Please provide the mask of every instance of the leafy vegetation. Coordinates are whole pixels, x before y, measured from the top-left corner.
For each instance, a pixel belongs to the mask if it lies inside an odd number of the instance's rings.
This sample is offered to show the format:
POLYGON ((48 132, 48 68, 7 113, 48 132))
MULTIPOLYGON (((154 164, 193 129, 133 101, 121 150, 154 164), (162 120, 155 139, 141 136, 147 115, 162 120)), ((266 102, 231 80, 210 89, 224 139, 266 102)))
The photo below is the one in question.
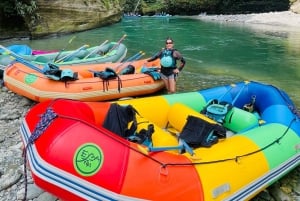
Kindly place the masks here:
MULTIPOLYGON (((295 1, 293 0, 234 0, 142 0, 137 10, 140 14, 146 15, 150 15, 156 12, 166 12, 170 14, 185 15, 194 15, 203 12, 217 14, 226 14, 249 13, 255 13, 275 11, 283 11, 289 9, 290 1, 295 1)), ((126 0, 124 7, 124 12, 133 12, 133 7, 137 4, 138 0, 126 0)))
POLYGON ((0 16, 2 24, 7 25, 12 24, 15 26, 27 26, 28 29, 31 29, 36 22, 38 18, 38 16, 36 12, 37 10, 36 0, 1 0, 0 4, 0 8, 1 16, 0 16), (7 21, 12 22, 14 23, 11 23, 7 24, 7 21))
POLYGON ((225 13, 223 14, 232 13, 258 13, 262 12, 279 11, 284 11, 289 9, 290 4, 289 0, 263 0, 265 1, 257 0, 246 1, 244 0, 222 0, 224 1, 220 1, 216 10, 219 13, 225 13))

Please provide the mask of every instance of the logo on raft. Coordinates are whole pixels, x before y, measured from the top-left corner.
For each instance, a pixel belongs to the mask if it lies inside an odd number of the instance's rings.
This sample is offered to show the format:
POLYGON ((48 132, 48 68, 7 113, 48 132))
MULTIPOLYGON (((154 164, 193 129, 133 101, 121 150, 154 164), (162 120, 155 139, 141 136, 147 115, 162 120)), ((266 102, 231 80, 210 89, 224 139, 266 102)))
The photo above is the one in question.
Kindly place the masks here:
POLYGON ((28 74, 25 76, 25 80, 24 80, 26 84, 31 84, 35 82, 36 82, 37 78, 38 77, 34 74, 28 74))
POLYGON ((103 163, 104 157, 102 150, 95 144, 91 143, 87 143, 82 145, 76 150, 73 160, 73 164, 76 170, 80 175, 87 176, 91 176, 97 173, 98 171, 101 167, 103 163))

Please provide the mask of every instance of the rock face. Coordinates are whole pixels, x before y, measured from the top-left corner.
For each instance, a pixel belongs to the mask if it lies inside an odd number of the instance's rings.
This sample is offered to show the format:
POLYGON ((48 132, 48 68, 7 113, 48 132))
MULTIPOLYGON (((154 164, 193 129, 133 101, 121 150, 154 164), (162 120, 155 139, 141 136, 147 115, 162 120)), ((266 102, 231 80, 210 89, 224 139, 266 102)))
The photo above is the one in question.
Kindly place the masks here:
POLYGON ((67 33, 74 32, 82 31, 99 27, 117 22, 121 20, 122 14, 122 9, 120 4, 118 0, 52 0, 38 0, 37 3, 38 8, 37 13, 39 17, 38 23, 32 28, 31 32, 32 38, 36 38, 51 35, 58 35, 67 33))
POLYGON ((290 10, 295 13, 300 14, 300 0, 295 1, 292 5, 291 4, 290 10))

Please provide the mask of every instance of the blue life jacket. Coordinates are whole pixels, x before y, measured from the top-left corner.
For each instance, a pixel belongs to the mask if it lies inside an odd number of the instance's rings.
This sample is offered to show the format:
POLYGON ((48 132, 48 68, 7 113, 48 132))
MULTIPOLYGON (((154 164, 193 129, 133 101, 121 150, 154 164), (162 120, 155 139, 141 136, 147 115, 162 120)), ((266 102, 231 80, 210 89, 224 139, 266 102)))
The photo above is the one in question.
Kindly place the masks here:
POLYGON ((162 66, 166 68, 168 68, 172 67, 172 68, 176 67, 176 62, 174 57, 173 56, 173 51, 175 50, 172 50, 164 49, 162 52, 160 60, 161 67, 162 66))

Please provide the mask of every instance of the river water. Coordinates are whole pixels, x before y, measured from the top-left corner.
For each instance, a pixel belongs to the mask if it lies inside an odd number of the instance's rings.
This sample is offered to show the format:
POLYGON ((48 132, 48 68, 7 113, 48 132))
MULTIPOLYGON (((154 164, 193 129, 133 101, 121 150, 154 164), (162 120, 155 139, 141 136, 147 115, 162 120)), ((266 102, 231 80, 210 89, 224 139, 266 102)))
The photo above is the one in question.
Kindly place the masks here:
POLYGON ((118 41, 125 33, 127 36, 123 42, 128 48, 128 57, 140 51, 146 52, 144 58, 152 56, 165 45, 164 43, 167 36, 171 36, 175 42, 175 46, 183 55, 186 59, 187 63, 184 71, 180 74, 178 82, 178 92, 190 91, 225 84, 233 83, 237 81, 250 80, 254 80, 272 84, 286 91, 298 106, 300 105, 300 90, 296 87, 300 86, 300 31, 287 30, 281 29, 280 31, 262 27, 258 29, 242 24, 236 24, 205 22, 195 19, 176 17, 133 17, 129 18, 125 18, 120 22, 109 26, 87 31, 59 37, 37 40, 7 41, 2 45, 7 45, 21 43, 29 44, 33 49, 56 49, 61 50, 67 46, 67 49, 74 49, 88 43, 91 46, 98 45, 106 40, 113 41, 118 41), (70 43, 69 42, 74 35, 77 37, 70 43))

